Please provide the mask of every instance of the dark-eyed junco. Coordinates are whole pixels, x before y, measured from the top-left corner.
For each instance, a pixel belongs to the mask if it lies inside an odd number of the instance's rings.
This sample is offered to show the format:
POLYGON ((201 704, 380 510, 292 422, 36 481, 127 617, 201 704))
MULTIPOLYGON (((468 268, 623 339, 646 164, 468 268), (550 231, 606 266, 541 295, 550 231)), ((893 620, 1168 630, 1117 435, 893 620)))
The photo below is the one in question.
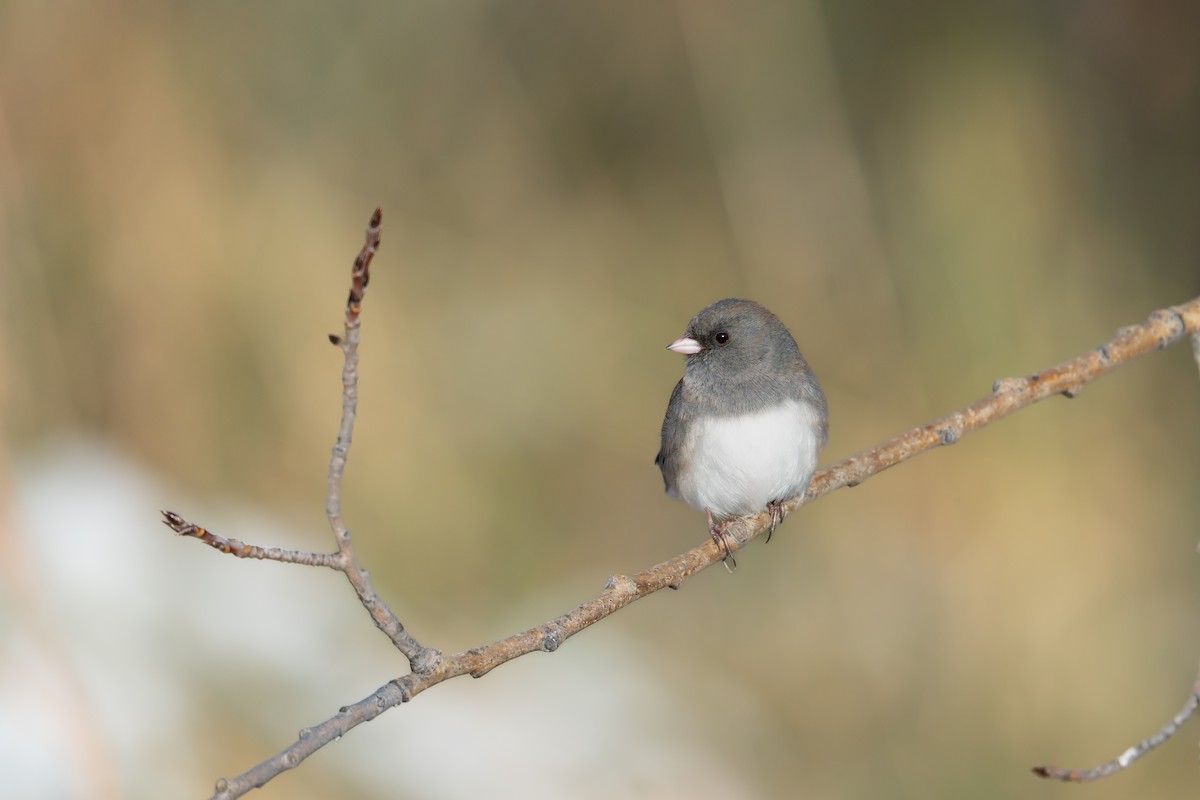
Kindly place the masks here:
POLYGON ((712 537, 732 555, 722 534, 725 518, 770 510, 772 514, 771 533, 782 518, 781 502, 804 493, 814 472, 818 457, 827 442, 828 404, 817 379, 784 324, 763 306, 749 300, 723 299, 701 310, 689 323, 684 335, 666 348, 687 356, 685 373, 671 395, 662 428, 661 447, 655 462, 661 469, 668 495, 706 512, 712 537))

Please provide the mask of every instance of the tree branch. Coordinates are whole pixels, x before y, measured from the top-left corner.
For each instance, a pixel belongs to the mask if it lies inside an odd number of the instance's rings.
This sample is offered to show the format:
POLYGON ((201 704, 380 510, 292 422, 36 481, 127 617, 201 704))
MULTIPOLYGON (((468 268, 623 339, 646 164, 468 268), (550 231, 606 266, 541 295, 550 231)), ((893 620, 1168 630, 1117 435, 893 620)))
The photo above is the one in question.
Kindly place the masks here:
POLYGON ((360 317, 364 295, 370 276, 369 268, 380 243, 382 209, 376 208, 366 230, 365 241, 352 266, 351 287, 345 309, 344 335, 329 335, 330 342, 342 350, 344 359, 342 375, 342 417, 329 464, 326 514, 338 548, 336 553, 318 553, 248 545, 236 539, 227 539, 188 521, 175 512, 163 510, 164 523, 180 534, 198 539, 220 551, 240 557, 330 568, 344 573, 376 625, 408 659, 411 668, 418 672, 428 671, 441 655, 437 650, 423 646, 405 630, 403 624, 373 589, 368 573, 359 563, 355 555, 350 532, 343 522, 341 504, 342 480, 351 443, 357 405, 358 359, 357 349, 360 342, 360 317))
POLYGON ((833 465, 815 476, 803 500, 796 498, 785 505, 789 512, 804 503, 843 486, 856 486, 867 478, 927 450, 954 443, 968 434, 1048 397, 1060 394, 1068 398, 1075 398, 1087 384, 1135 358, 1177 343, 1186 335, 1197 336, 1200 331, 1200 297, 1189 302, 1153 312, 1144 323, 1120 329, 1113 339, 1069 361, 1023 378, 1003 378, 996 381, 991 394, 972 404, 833 465))
POLYGON ((344 358, 342 376, 343 394, 342 415, 337 438, 332 451, 328 473, 326 515, 338 546, 339 568, 351 583, 361 603, 371 616, 374 623, 406 657, 413 671, 426 671, 441 655, 435 650, 424 647, 406 631, 399 619, 374 591, 367 572, 359 563, 354 552, 351 535, 342 518, 341 500, 342 482, 352 438, 358 395, 358 349, 361 328, 360 317, 365 290, 370 280, 369 268, 380 243, 381 229, 381 209, 376 207, 366 231, 366 240, 353 264, 351 286, 345 310, 344 337, 330 336, 330 341, 342 350, 344 358))
MULTIPOLYGON (((553 652, 570 637, 633 602, 668 586, 677 587, 696 573, 723 559, 726 550, 709 536, 695 548, 631 576, 611 575, 600 594, 565 614, 491 644, 447 656, 419 644, 372 589, 367 571, 358 563, 341 511, 341 483, 351 442, 357 402, 357 375, 360 314, 371 262, 380 242, 380 212, 377 208, 367 229, 366 242, 355 261, 345 320, 345 335, 329 337, 344 353, 342 418, 330 463, 326 512, 339 550, 330 554, 264 548, 221 537, 166 510, 163 521, 178 532, 232 555, 331 568, 345 573, 376 625, 409 660, 411 673, 392 681, 318 725, 302 730, 297 740, 267 760, 235 778, 218 780, 214 799, 223 800, 239 797, 299 764, 318 749, 391 708, 444 681, 464 675, 480 678, 498 666, 534 651, 553 652)), ((806 493, 783 504, 784 514, 837 489, 858 484, 884 470, 928 450, 954 443, 972 432, 1052 395, 1077 396, 1085 385, 1134 358, 1164 348, 1190 335, 1200 356, 1200 299, 1155 312, 1142 324, 1122 329, 1112 340, 1068 362, 1022 378, 996 380, 992 393, 975 403, 834 464, 815 475, 806 493)), ((770 523, 769 512, 737 519, 724 530, 730 549, 737 550, 762 533, 770 523)), ((1181 713, 1175 727, 1187 718, 1181 713)))
POLYGON ((1108 777, 1127 768, 1172 737, 1185 722, 1192 717, 1200 706, 1200 675, 1199 673, 1190 694, 1180 711, 1151 736, 1132 746, 1116 758, 1090 769, 1081 770, 1065 769, 1052 766, 1039 766, 1032 768, 1032 772, 1040 777, 1068 782, 1083 783, 1108 777))
POLYGON ((235 538, 227 538, 187 521, 175 512, 162 510, 163 522, 181 536, 195 538, 221 552, 238 557, 331 568, 336 570, 340 569, 340 553, 333 554, 284 549, 275 547, 267 548, 255 545, 248 545, 235 538))

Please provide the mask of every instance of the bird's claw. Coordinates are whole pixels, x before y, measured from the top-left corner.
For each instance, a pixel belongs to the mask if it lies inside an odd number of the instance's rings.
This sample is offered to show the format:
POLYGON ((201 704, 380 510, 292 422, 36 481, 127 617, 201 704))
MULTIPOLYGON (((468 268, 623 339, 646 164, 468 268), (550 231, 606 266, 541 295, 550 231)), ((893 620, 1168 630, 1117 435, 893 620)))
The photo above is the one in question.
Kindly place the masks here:
POLYGON ((722 523, 718 524, 713 518, 711 512, 706 511, 710 534, 715 542, 723 549, 725 553, 722 562, 728 572, 732 573, 737 566, 736 560, 734 556, 728 540, 725 535, 725 528, 727 523, 722 523))
POLYGON ((786 515, 783 508, 783 500, 776 500, 768 503, 767 510, 770 514, 770 524, 765 542, 769 543, 772 535, 779 524, 783 520, 786 515))

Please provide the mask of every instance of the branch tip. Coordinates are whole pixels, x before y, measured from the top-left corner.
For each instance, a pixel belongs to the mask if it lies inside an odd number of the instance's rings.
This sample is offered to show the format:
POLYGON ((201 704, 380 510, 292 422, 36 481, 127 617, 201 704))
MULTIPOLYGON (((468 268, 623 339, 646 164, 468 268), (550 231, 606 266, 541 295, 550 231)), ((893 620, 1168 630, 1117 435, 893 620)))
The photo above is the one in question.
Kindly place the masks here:
POLYGON ((186 521, 178 514, 169 510, 160 510, 163 517, 162 522, 176 532, 182 534, 187 525, 186 521))
POLYGON ((1067 770, 1049 766, 1034 767, 1032 772, 1042 778, 1055 779, 1065 782, 1082 783, 1103 779, 1128 768, 1134 763, 1169 740, 1196 712, 1200 704, 1200 678, 1198 678, 1181 710, 1150 736, 1130 747, 1114 759, 1089 769, 1079 770, 1067 770))

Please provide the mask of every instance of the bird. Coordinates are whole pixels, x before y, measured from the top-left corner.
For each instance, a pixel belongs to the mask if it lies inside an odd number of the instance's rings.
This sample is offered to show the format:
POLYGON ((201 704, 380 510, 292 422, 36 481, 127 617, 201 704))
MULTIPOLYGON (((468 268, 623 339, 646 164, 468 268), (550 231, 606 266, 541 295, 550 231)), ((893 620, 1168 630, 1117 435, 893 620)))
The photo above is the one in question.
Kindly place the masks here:
POLYGON ((667 495, 706 513, 710 535, 725 550, 726 567, 737 564, 723 530, 733 517, 770 511, 771 521, 767 542, 784 515, 781 503, 806 491, 828 437, 828 403, 819 382, 785 325, 770 310, 751 300, 728 298, 713 303, 694 315, 683 334, 666 348, 687 357, 684 374, 671 394, 661 429, 661 447, 654 461, 661 470, 667 495))

